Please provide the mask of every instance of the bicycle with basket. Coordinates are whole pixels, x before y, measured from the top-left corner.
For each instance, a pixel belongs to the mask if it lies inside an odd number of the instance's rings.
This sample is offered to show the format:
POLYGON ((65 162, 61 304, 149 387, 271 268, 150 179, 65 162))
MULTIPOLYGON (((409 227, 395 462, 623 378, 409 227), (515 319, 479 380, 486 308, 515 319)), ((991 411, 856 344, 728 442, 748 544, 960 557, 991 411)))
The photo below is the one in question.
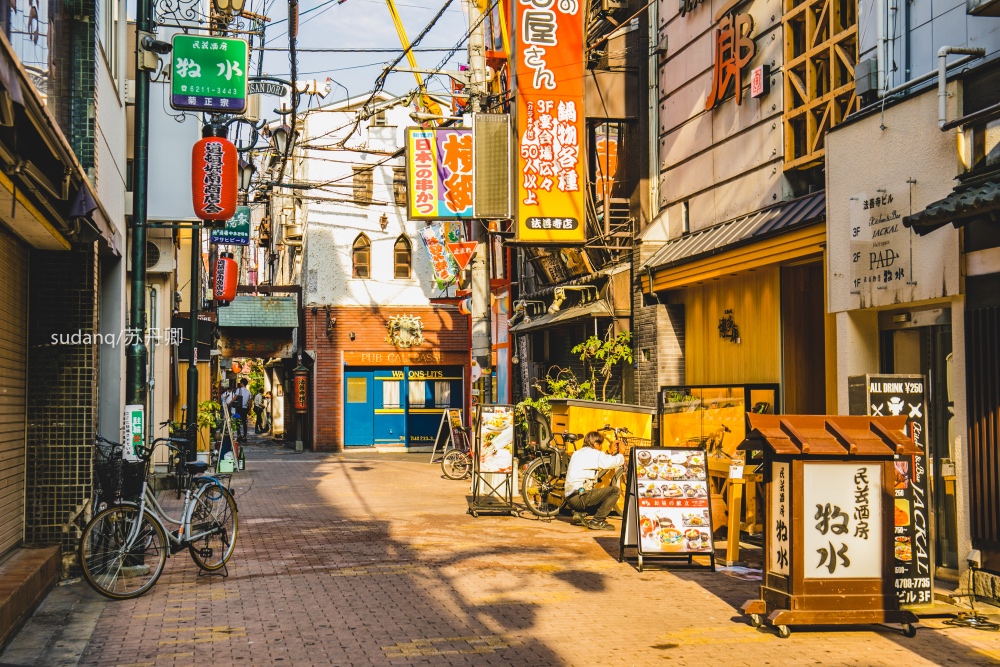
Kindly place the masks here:
POLYGON ((124 456, 124 445, 95 434, 95 466, 99 487, 97 511, 82 533, 79 549, 79 556, 84 578, 97 592, 111 599, 128 599, 137 597, 151 589, 162 573, 168 556, 186 549, 201 571, 226 575, 225 567, 234 550, 238 531, 238 510, 234 496, 228 487, 229 476, 204 476, 208 463, 200 461, 187 461, 182 465, 190 478, 184 489, 183 503, 178 516, 170 516, 150 489, 147 478, 152 454, 157 446, 166 446, 176 453, 180 449, 167 438, 160 438, 138 452, 136 461, 124 456), (166 530, 166 524, 177 526, 175 530, 166 530))

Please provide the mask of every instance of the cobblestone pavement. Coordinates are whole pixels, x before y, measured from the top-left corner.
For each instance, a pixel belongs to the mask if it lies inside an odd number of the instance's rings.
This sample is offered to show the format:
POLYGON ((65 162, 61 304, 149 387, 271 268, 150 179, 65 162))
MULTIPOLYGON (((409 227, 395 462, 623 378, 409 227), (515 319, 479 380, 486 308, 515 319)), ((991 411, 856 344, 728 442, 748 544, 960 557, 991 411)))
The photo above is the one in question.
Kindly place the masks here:
POLYGON ((265 665, 821 665, 1000 665, 1000 634, 945 627, 939 620, 926 621, 912 640, 889 628, 801 631, 782 641, 773 632, 751 628, 738 613, 739 604, 756 595, 758 583, 724 573, 644 571, 617 562, 618 534, 587 531, 562 520, 550 523, 506 516, 473 518, 465 513, 468 483, 444 480, 425 455, 389 455, 366 452, 337 455, 299 454, 276 446, 248 448, 247 470, 233 479, 240 510, 240 536, 227 578, 201 577, 186 552, 170 558, 158 585, 141 599, 106 603, 79 664, 96 666, 265 665))

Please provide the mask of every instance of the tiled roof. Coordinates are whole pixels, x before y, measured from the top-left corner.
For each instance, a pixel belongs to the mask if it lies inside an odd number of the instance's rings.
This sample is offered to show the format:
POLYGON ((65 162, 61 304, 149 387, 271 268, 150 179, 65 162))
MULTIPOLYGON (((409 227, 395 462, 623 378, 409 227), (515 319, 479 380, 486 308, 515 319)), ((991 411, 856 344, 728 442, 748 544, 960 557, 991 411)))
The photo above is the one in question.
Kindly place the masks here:
POLYGON ((988 180, 975 185, 959 186, 948 196, 927 206, 924 210, 903 218, 903 224, 923 236, 950 223, 960 227, 974 217, 1000 209, 1000 180, 988 180))
POLYGON ((298 326, 297 301, 295 297, 277 297, 265 295, 238 295, 229 306, 218 309, 219 327, 294 328, 298 326))
POLYGON ((791 228, 825 221, 825 190, 772 206, 746 216, 728 221, 669 241, 644 263, 643 267, 653 269, 678 265, 727 250, 735 246, 753 242, 770 235, 779 234, 791 228))

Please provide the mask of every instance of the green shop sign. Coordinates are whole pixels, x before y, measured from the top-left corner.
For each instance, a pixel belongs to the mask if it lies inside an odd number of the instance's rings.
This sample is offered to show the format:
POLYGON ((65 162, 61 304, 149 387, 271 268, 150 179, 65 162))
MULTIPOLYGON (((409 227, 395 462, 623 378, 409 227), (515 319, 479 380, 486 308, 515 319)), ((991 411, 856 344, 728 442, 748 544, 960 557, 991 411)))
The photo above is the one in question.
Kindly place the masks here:
POLYGON ((210 238, 210 243, 236 245, 249 245, 250 237, 250 207, 246 206, 237 207, 235 215, 231 219, 227 221, 224 228, 220 229, 211 229, 210 238))
POLYGON ((178 34, 172 38, 171 92, 171 106, 177 110, 200 111, 237 114, 245 111, 247 95, 248 46, 246 41, 241 39, 178 34))

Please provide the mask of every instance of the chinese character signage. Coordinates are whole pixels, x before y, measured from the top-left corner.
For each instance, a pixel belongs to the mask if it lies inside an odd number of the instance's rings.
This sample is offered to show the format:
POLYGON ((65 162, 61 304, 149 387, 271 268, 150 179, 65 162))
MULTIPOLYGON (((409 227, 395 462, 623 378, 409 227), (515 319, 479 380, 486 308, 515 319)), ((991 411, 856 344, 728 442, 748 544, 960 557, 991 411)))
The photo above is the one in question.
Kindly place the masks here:
POLYGON ((124 460, 133 462, 139 461, 144 450, 144 439, 145 435, 144 420, 144 407, 140 405, 126 405, 124 410, 123 425, 125 435, 122 453, 124 460))
POLYGON ((894 536, 893 540, 894 556, 895 589, 901 605, 933 604, 933 577, 931 564, 929 486, 926 420, 927 406, 924 379, 923 375, 868 375, 849 378, 850 413, 874 416, 903 416, 907 418, 904 433, 924 452, 920 455, 898 457, 894 463, 894 536))
POLYGON ((912 278, 909 263, 906 258, 909 253, 910 230, 903 227, 898 198, 882 189, 873 193, 857 195, 851 198, 850 215, 851 288, 854 292, 871 291, 873 287, 880 289, 892 289, 906 285, 912 278))
POLYGON ((225 227, 220 229, 212 229, 210 233, 210 242, 218 244, 241 245, 249 245, 250 231, 250 208, 246 206, 238 206, 234 216, 226 222, 225 227))
POLYGON ((248 49, 246 40, 187 34, 177 34, 172 38, 171 83, 171 105, 174 109, 220 113, 240 113, 245 110, 247 95, 248 49))
POLYGON ((582 148, 585 144, 584 73, 583 21, 585 6, 578 0, 517 0, 514 20, 516 35, 516 66, 518 170, 515 175, 517 182, 517 239, 521 241, 564 244, 583 243, 586 239, 584 194, 585 178, 582 148))
POLYGON ((860 463, 803 463, 803 470, 804 553, 803 576, 807 579, 838 579, 881 578, 883 563, 883 540, 881 515, 882 507, 882 467, 880 463, 868 464, 860 463))
POLYGON ((770 503, 768 517, 770 528, 769 571, 786 576, 790 574, 789 564, 790 550, 791 516, 790 509, 791 505, 790 466, 787 462, 771 462, 770 503))
POLYGON ((219 222, 231 219, 237 213, 238 177, 237 173, 238 161, 236 148, 227 138, 210 136, 201 139, 194 146, 192 152, 192 205, 196 215, 200 220, 219 222))
POLYGON ((407 129, 406 150, 407 176, 407 218, 414 220, 433 220, 471 218, 473 214, 473 137, 471 129, 407 129))
POLYGON ((639 549, 640 554, 668 554, 711 553, 714 548, 712 533, 705 452, 701 449, 669 449, 648 448, 635 450, 635 493, 637 502, 639 549))
POLYGON ((454 281, 459 270, 456 260, 446 248, 449 241, 448 233, 441 224, 435 224, 420 230, 420 236, 429 255, 434 277, 440 290, 454 281))
POLYGON ((727 93, 731 85, 735 84, 735 96, 737 105, 742 103, 742 69, 749 63, 756 53, 756 44, 752 36, 754 21, 751 15, 734 13, 724 16, 715 31, 715 46, 714 65, 711 90, 706 101, 706 110, 711 110, 719 104, 727 93))

